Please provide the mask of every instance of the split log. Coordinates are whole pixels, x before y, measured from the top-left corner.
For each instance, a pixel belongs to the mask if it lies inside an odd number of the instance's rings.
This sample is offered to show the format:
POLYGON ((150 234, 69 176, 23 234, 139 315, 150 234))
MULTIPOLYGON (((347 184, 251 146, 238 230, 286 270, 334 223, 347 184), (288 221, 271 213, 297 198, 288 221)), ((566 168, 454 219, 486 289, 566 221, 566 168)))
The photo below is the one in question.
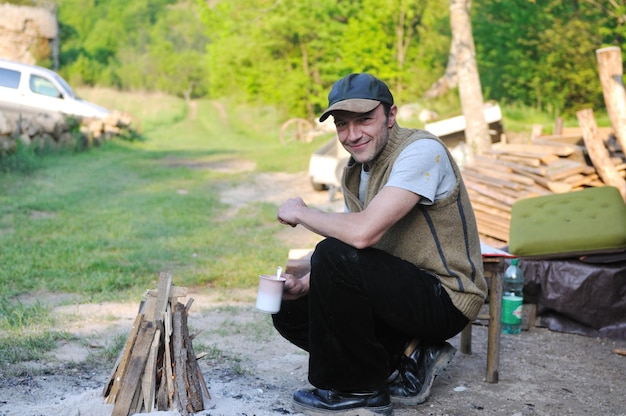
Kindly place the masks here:
POLYGON ((172 336, 172 341, 175 353, 173 358, 176 370, 174 380, 176 391, 176 399, 178 411, 184 416, 204 409, 203 404, 202 389, 200 385, 203 381, 197 367, 197 363, 192 345, 190 339, 187 326, 187 309, 181 303, 177 303, 172 314, 173 331, 172 336))
POLYGON ((615 46, 595 50, 598 63, 599 75, 602 87, 604 99, 609 117, 614 130, 615 134, 622 149, 626 149, 626 91, 624 87, 623 76, 623 64, 620 47, 615 46))
POLYGON ((597 132, 597 126, 593 112, 590 108, 576 112, 577 116, 580 125, 583 131, 583 137, 591 160, 603 182, 609 185, 614 186, 620 191, 622 197, 626 202, 626 181, 624 180, 611 162, 609 153, 603 141, 599 136, 597 132))

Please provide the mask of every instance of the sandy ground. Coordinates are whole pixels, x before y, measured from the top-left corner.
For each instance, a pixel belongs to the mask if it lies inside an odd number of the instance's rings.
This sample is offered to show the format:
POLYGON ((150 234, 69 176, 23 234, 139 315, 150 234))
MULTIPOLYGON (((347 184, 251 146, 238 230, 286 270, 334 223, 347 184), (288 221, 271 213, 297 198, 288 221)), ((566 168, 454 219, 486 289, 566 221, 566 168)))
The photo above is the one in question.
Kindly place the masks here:
MULTIPOLYGON (((494 384, 484 382, 488 330, 478 323, 474 328, 472 355, 457 354, 444 373, 435 380, 429 401, 413 407, 396 407, 395 416, 423 415, 626 415, 626 357, 612 352, 616 348, 626 349, 626 340, 595 339, 571 334, 557 333, 537 327, 518 335, 502 335, 499 382, 494 384)), ((198 415, 215 416, 245 416, 296 415, 290 403, 293 390, 307 386, 307 355, 280 337, 272 328, 270 316, 259 312, 254 308, 255 290, 228 293, 190 292, 194 301, 188 321, 191 331, 198 334, 193 342, 196 350, 207 350, 212 352, 199 362, 212 397, 198 415)), ((116 335, 127 334, 137 313, 138 304, 67 304, 67 297, 41 294, 40 300, 51 305, 59 318, 58 326, 80 337, 79 341, 63 343, 44 360, 21 364, 29 369, 25 375, 15 376, 8 372, 0 377, 0 416, 79 415, 99 416, 110 415, 114 407, 103 402, 102 389, 113 368, 97 368, 81 364, 92 353, 108 345, 116 335)), ((299 189, 309 203, 325 209, 341 209, 341 200, 330 201, 327 192, 310 192, 306 175, 277 174, 271 177, 260 176, 257 183, 223 190, 223 199, 236 207, 256 199, 278 203, 292 195, 284 188, 299 189), (276 191, 267 189, 259 191, 268 180, 276 191)), ((284 237, 292 247, 311 247, 318 239, 305 230, 285 228, 284 237)), ((178 415, 178 412, 152 412, 156 415, 178 415)), ((450 342, 458 348, 459 338, 455 336, 450 342)))

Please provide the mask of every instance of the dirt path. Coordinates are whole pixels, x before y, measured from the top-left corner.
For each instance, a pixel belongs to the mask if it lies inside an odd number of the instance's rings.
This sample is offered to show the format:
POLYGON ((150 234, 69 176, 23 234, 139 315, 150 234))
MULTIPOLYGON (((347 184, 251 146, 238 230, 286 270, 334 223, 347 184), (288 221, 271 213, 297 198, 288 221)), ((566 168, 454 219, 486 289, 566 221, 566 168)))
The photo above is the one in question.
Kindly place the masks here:
MULTIPOLYGON (((503 334, 500 361, 500 381, 496 384, 484 383, 487 337, 485 326, 474 325, 473 355, 457 354, 445 373, 436 379, 429 400, 420 406, 395 408, 395 416, 424 415, 494 415, 626 415, 626 357, 611 352, 615 348, 626 348, 626 341, 601 340, 536 328, 515 336, 503 334)), ((290 403, 291 395, 295 389, 307 386, 307 355, 281 338, 272 328, 270 317, 254 309, 254 290, 223 293, 194 292, 189 294, 194 300, 188 321, 192 332, 199 333, 194 340, 194 349, 209 351, 208 356, 199 362, 212 396, 206 410, 197 414, 208 416, 252 416, 295 415, 290 403)), ((67 416, 103 416, 112 414, 112 406, 103 403, 101 391, 112 369, 94 369, 80 364, 92 352, 104 347, 118 334, 128 334, 139 305, 110 303, 53 307, 63 328, 80 337, 80 341, 63 344, 45 360, 27 364, 35 376, 4 376, 0 377, 0 416, 35 416, 44 415, 67 416)), ((284 188, 304 190, 307 202, 328 209, 341 209, 341 201, 328 201, 327 194, 308 192, 306 175, 279 175, 269 177, 260 176, 257 184, 223 191, 223 198, 236 207, 257 198, 277 203, 292 195, 284 188)), ((293 246, 310 247, 318 238, 303 230, 286 228, 284 238, 293 246)), ((44 300, 54 305, 66 299, 48 295, 44 300)), ((178 412, 152 412, 156 415, 178 415, 178 412)), ((459 338, 455 337, 450 343, 458 347, 459 338)))

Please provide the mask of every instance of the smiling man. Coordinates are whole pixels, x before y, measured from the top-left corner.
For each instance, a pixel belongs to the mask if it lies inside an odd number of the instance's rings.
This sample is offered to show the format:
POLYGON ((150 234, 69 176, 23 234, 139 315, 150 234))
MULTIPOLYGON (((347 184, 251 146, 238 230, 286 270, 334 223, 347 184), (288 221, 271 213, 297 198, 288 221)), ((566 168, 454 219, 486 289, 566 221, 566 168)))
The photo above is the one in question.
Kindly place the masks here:
POLYGON ((477 315, 486 295, 487 288, 483 273, 479 239, 474 214, 459 169, 445 146, 438 138, 423 130, 401 128, 396 121, 397 106, 386 84, 374 76, 365 73, 348 75, 335 83, 328 96, 329 105, 319 121, 333 116, 339 141, 351 156, 342 178, 342 190, 347 210, 342 213, 324 212, 307 206, 301 198, 291 198, 278 208, 278 221, 291 226, 301 225, 325 237, 316 247, 311 259, 311 272, 302 278, 286 275, 285 291, 281 311, 273 316, 274 326, 286 339, 309 352, 309 381, 315 388, 297 390, 292 397, 296 410, 309 415, 326 414, 349 415, 392 414, 392 403, 419 404, 427 400, 435 377, 453 358, 455 350, 446 340, 457 334, 477 315))

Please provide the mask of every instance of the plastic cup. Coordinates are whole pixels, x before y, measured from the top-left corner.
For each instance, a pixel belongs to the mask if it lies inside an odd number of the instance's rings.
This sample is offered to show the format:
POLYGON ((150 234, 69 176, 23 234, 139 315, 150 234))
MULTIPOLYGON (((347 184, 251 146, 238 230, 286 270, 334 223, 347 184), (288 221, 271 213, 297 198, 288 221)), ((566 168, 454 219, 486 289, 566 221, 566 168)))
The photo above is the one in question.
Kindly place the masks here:
POLYGON ((278 278, 274 275, 268 275, 262 274, 260 277, 256 305, 257 309, 263 312, 273 314, 279 312, 281 306, 283 290, 286 279, 284 278, 278 278))

